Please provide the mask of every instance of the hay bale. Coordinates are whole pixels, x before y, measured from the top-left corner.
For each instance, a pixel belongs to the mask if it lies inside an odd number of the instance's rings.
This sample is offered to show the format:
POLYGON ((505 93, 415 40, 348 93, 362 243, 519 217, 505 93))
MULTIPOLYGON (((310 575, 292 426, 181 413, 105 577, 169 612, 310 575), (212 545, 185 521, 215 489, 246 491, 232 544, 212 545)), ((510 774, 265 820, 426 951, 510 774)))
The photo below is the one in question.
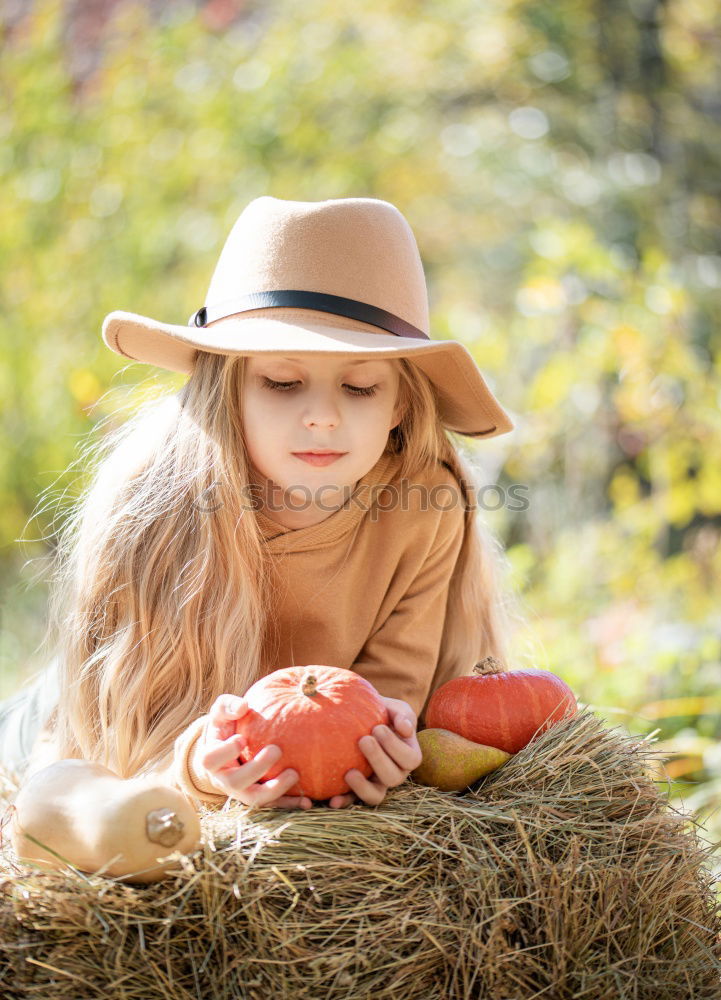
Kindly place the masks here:
POLYGON ((721 996, 721 908, 707 863, 709 853, 688 817, 671 808, 649 776, 650 745, 608 728, 586 709, 547 732, 464 794, 447 793, 405 782, 376 809, 358 805, 339 811, 316 807, 309 811, 251 810, 236 801, 203 810, 204 845, 171 880, 145 887, 73 872, 41 872, 15 862, 6 845, 0 869, 0 994, 4 998, 122 998, 126 1000, 240 998, 261 1000, 485 998, 491 1000, 546 998, 716 1000, 721 996))

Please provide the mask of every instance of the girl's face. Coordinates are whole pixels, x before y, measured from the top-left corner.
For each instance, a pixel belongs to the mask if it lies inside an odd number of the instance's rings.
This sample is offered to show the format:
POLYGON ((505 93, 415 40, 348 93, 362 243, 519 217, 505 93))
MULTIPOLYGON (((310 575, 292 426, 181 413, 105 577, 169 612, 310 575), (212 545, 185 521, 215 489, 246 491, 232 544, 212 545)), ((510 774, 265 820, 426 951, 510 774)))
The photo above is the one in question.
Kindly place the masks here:
POLYGON ((387 359, 338 359, 330 355, 251 356, 245 359, 242 399, 242 417, 253 482, 262 485, 264 512, 273 520, 293 529, 321 522, 347 500, 359 479, 369 471, 384 451, 390 430, 399 423, 401 415, 397 405, 399 378, 397 362, 387 359), (302 453, 329 450, 342 453, 327 465, 308 461, 302 453))

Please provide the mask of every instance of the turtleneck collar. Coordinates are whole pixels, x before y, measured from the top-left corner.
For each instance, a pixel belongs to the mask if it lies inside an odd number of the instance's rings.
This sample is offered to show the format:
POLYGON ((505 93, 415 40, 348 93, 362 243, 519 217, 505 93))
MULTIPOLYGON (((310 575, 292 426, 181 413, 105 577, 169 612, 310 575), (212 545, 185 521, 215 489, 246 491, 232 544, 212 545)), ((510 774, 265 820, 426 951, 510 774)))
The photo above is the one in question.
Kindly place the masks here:
POLYGON ((316 524, 295 529, 286 527, 270 519, 260 510, 254 512, 258 523, 270 552, 282 552, 306 550, 332 544, 356 527, 359 522, 378 503, 378 496, 384 486, 391 482, 400 464, 401 456, 385 451, 373 467, 358 481, 352 494, 344 504, 322 521, 316 524))

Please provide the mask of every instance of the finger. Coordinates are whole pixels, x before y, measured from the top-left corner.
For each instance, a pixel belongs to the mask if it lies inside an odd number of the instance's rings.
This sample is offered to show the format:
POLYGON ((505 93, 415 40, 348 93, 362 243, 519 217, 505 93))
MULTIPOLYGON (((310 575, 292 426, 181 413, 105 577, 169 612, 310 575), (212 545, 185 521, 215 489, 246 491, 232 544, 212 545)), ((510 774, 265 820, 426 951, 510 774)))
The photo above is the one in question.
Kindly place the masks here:
POLYGON ((388 747, 396 754, 403 757, 401 750, 397 749, 394 740, 404 751, 410 749, 394 735, 389 733, 382 735, 383 744, 372 736, 364 736, 359 741, 359 747, 370 764, 373 771, 386 786, 395 786, 405 780, 407 770, 399 766, 389 754, 388 747))
MULTIPOLYGON (((254 776, 248 772, 248 768, 254 761, 244 765, 222 769, 212 774, 213 780, 221 786, 226 795, 239 799, 246 805, 260 806, 272 803, 286 794, 298 780, 298 773, 291 769, 286 769, 275 777, 266 781, 254 780, 254 776)), ((301 798, 295 796, 291 798, 301 798)))
POLYGON ((399 746, 397 747, 407 746, 409 741, 408 738, 400 736, 394 729, 384 725, 376 725, 373 729, 371 735, 375 737, 379 742, 385 741, 388 745, 399 746))
POLYGON ((393 724, 396 731, 403 737, 407 738, 416 731, 416 724, 411 719, 404 715, 401 715, 393 720, 393 724))
POLYGON ((313 804, 312 800, 306 796, 281 796, 281 797, 269 803, 269 806, 292 809, 295 808, 306 810, 312 808, 313 804))
POLYGON ((201 763, 208 771, 215 771, 225 767, 231 766, 238 761, 241 752, 245 744, 245 738, 240 735, 234 735, 229 738, 217 744, 201 758, 201 763))
POLYGON ((221 739, 226 739, 235 732, 235 721, 246 713, 249 707, 247 701, 244 697, 240 697, 229 694, 223 694, 218 697, 213 704, 208 714, 209 720, 209 734, 221 739))
POLYGON ((329 806, 332 808, 343 808, 353 803, 356 799, 355 793, 349 793, 345 794, 340 794, 332 797, 329 801, 329 806))
POLYGON ((298 773, 292 769, 288 769, 274 778, 262 783, 256 783, 245 787, 242 791, 242 801, 249 805, 259 807, 272 804, 286 793, 294 786, 298 779, 298 773))
POLYGON ((417 718, 410 707, 405 703, 400 701, 396 704, 387 705, 390 723, 391 727, 404 737, 408 737, 415 732, 417 725, 417 718))
POLYGON ((211 708, 209 714, 211 719, 227 720, 236 718, 248 710, 248 705, 247 700, 243 697, 228 694, 224 694, 217 697, 211 708))
POLYGON ((378 781, 369 780, 359 771, 355 769, 350 769, 345 776, 345 780, 352 789, 359 799, 370 805, 377 805, 381 803, 385 797, 388 787, 378 781))
POLYGON ((415 732, 408 738, 402 738, 396 733, 384 726, 375 726, 372 733, 380 745, 401 769, 411 770, 418 765, 417 759, 421 752, 415 732))
POLYGON ((280 748, 274 745, 265 746, 252 760, 242 763, 238 760, 242 747, 243 737, 236 735, 209 752, 200 761, 213 778, 225 780, 224 787, 232 789, 234 794, 241 789, 258 782, 282 756, 280 748))
MULTIPOLYGON (((271 744, 261 750, 249 761, 242 763, 239 768, 240 775, 247 784, 255 783, 261 780, 282 757, 282 750, 276 745, 271 744)), ((266 787, 272 781, 277 781, 280 775, 274 777, 265 782, 266 787)), ((290 773, 286 769, 283 773, 290 773)))

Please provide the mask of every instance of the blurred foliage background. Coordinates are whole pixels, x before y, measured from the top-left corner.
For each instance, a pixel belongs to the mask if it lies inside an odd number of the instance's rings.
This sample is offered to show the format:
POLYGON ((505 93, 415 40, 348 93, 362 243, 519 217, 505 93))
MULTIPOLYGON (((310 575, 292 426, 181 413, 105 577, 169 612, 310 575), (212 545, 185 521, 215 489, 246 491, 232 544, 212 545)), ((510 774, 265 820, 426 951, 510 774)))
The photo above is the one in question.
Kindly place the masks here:
POLYGON ((45 665, 46 570, 53 534, 84 483, 77 449, 149 395, 178 389, 185 378, 121 360, 100 342, 105 313, 121 308, 181 324, 202 304, 219 250, 239 212, 258 195, 304 200, 352 196, 380 197, 397 204, 414 228, 428 276, 434 334, 467 344, 517 427, 502 439, 467 445, 495 489, 483 494, 487 522, 504 542, 527 622, 516 638, 517 665, 538 665, 557 672, 611 725, 650 737, 666 757, 656 776, 674 802, 696 817, 707 840, 721 838, 721 416, 721 104, 719 7, 711 0, 554 1, 371 0, 358 9, 323 0, 201 4, 61 3, 44 1, 16 6, 4 22, 0 159, 3 199, 0 501, 2 595, 0 698, 45 665), (524 485, 527 504, 509 502, 512 485, 524 485))

